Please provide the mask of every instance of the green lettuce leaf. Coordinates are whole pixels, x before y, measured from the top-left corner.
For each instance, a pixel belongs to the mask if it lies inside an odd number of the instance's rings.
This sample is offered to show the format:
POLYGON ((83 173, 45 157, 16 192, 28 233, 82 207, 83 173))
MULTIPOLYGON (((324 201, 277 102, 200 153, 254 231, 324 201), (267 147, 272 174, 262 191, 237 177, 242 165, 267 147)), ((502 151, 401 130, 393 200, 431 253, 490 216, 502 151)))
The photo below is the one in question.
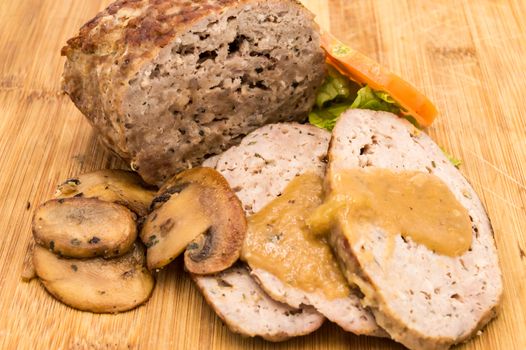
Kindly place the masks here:
POLYGON ((328 70, 328 74, 326 80, 320 88, 317 95, 316 102, 316 106, 319 108, 323 108, 326 103, 335 101, 336 100, 344 100, 349 98, 351 94, 351 84, 349 80, 344 76, 339 73, 336 69, 329 65, 328 70))
POLYGON ((309 113, 309 122, 314 125, 331 131, 340 115, 346 110, 350 108, 357 108, 391 112, 400 115, 401 109, 388 93, 380 91, 375 91, 368 86, 360 88, 359 86, 340 73, 332 66, 328 66, 328 74, 326 80, 320 88, 317 95, 315 108, 309 113))
POLYGON ((357 96, 353 99, 349 98, 341 100, 342 94, 338 94, 332 93, 333 99, 328 98, 329 93, 323 93, 323 97, 318 96, 317 102, 323 100, 322 107, 317 106, 309 113, 309 122, 318 127, 331 131, 340 115, 349 108, 357 108, 391 112, 391 113, 400 114, 400 109, 393 100, 387 93, 374 91, 370 87, 366 86, 357 91, 357 96))
POLYGON ((446 151, 444 148, 440 147, 443 153, 453 165, 457 168, 462 164, 462 160, 455 157, 446 151))
POLYGON ((352 104, 350 108, 371 109, 369 110, 392 112, 390 113, 398 114, 400 113, 400 109, 390 95, 384 92, 379 92, 372 90, 368 85, 358 91, 358 95, 352 104))
POLYGON ((339 104, 335 104, 329 107, 321 109, 316 108, 309 113, 309 122, 313 125, 331 131, 334 127, 337 120, 342 113, 351 107, 351 103, 343 103, 339 104))

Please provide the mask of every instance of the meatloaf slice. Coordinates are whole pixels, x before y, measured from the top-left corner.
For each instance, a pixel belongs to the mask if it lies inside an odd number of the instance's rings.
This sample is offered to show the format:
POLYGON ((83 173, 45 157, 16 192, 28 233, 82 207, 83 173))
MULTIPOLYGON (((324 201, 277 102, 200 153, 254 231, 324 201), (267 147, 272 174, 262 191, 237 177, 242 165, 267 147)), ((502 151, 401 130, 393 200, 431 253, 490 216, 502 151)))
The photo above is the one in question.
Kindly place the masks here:
MULTIPOLYGON (((330 134, 326 131, 311 125, 301 125, 294 122, 268 125, 258 129, 244 138, 240 145, 208 160, 204 165, 215 167, 227 180, 243 204, 245 210, 249 215, 257 212, 274 199, 280 195, 287 185, 295 176, 308 172, 313 172, 323 176, 326 165, 325 161, 330 134)), ((272 298, 291 307, 301 309, 311 309, 305 305, 311 305, 319 312, 346 330, 359 334, 385 336, 385 332, 378 327, 371 313, 360 305, 358 296, 352 293, 347 297, 330 300, 319 292, 306 292, 298 288, 291 287, 266 270, 256 268, 251 270, 251 275, 272 298)), ((216 310, 220 311, 220 306, 215 304, 216 310)))
POLYGON ((324 54, 320 47, 319 34, 311 13, 295 0, 218 0, 196 1, 168 0, 118 0, 82 27, 78 36, 70 40, 62 52, 67 58, 64 73, 64 90, 102 136, 102 140, 116 153, 129 162, 148 183, 159 184, 187 166, 199 164, 209 156, 223 151, 240 141, 242 137, 260 126, 281 121, 298 121, 304 119, 314 102, 316 91, 325 77, 324 54))
POLYGON ((349 110, 343 114, 333 130, 326 181, 330 189, 332 180, 339 170, 356 168, 379 167, 394 171, 413 170, 434 174, 446 184, 460 203, 466 208, 472 221, 472 244, 469 250, 460 256, 454 257, 437 254, 428 248, 400 235, 395 236, 394 244, 380 227, 371 228, 370 232, 353 241, 349 241, 342 225, 337 225, 332 232, 330 241, 345 270, 346 277, 360 288, 364 296, 361 302, 372 310, 377 322, 395 340, 412 349, 446 349, 450 346, 468 339, 495 316, 502 294, 502 279, 491 224, 483 206, 473 189, 459 171, 448 160, 441 150, 427 135, 413 127, 409 122, 390 113, 361 110, 349 110))
MULTIPOLYGON (((227 179, 241 201, 248 216, 259 210, 278 195, 297 172, 306 169, 320 173, 324 172, 325 164, 320 160, 325 157, 328 145, 329 135, 326 131, 311 126, 292 123, 266 125, 245 137, 239 146, 233 147, 220 155, 209 158, 202 165, 215 168, 227 179)), ((271 341, 280 341, 314 332, 326 319, 311 306, 301 305, 291 306, 275 300, 264 291, 252 276, 249 268, 240 261, 237 265, 219 274, 210 276, 191 275, 193 279, 208 303, 233 332, 249 336, 258 336, 271 341)))
POLYGON ((283 341, 295 336, 299 336, 311 333, 320 327, 325 320, 313 307, 294 308, 271 299, 259 286, 250 275, 249 271, 245 265, 241 263, 215 275, 192 275, 192 278, 208 303, 217 314, 233 332, 252 337, 258 336, 270 341, 283 341))

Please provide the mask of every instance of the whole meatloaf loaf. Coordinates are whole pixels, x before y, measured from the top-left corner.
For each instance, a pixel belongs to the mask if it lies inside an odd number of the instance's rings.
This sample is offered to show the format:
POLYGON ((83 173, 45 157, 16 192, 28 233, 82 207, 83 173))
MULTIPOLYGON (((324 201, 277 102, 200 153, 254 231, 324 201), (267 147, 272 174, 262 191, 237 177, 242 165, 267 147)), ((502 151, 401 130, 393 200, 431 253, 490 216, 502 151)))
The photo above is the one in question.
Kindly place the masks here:
POLYGON ((324 53, 320 47, 319 34, 311 13, 295 0, 219 0, 197 1, 169 0, 121 0, 115 2, 82 27, 77 37, 71 38, 61 52, 67 57, 64 74, 64 90, 101 135, 105 144, 124 159, 149 183, 158 184, 189 165, 197 165, 210 156, 221 152, 240 141, 245 134, 267 123, 303 120, 314 103, 317 88, 325 80, 324 53))

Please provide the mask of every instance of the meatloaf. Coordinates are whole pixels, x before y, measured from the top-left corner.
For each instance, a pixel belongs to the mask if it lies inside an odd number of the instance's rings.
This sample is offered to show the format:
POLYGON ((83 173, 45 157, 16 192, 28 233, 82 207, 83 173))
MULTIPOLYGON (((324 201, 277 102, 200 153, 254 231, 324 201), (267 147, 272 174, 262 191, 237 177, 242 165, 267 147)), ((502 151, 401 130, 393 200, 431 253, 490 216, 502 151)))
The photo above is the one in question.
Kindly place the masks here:
MULTIPOLYGON (((330 136, 329 132, 308 124, 304 125, 293 123, 270 124, 256 130, 245 137, 239 146, 233 147, 218 156, 209 159, 204 165, 215 167, 227 180, 243 204, 247 214, 251 215, 258 212, 270 202, 281 195, 285 188, 296 176, 306 173, 315 173, 322 177, 325 171, 327 150, 330 136)), ((372 314, 361 306, 357 294, 351 292, 348 297, 329 299, 320 292, 309 292, 289 285, 268 271, 253 265, 250 274, 272 299, 298 309, 302 309, 310 305, 331 321, 335 322, 345 330, 357 334, 385 336, 384 332, 376 325, 372 314)), ((264 249, 273 249, 270 244, 264 249)), ((287 330, 287 334, 292 335, 292 332, 287 330)))
POLYGON ((197 1, 169 0, 117 0, 83 26, 77 36, 69 40, 61 53, 66 56, 63 89, 102 137, 102 141, 113 151, 127 161, 148 183, 158 184, 188 166, 200 164, 207 157, 221 152, 240 141, 247 133, 265 124, 278 122, 303 120, 314 102, 317 88, 325 78, 324 54, 320 46, 318 29, 313 20, 313 15, 295 0, 219 0, 197 1))
POLYGON ((335 225, 330 236, 330 242, 340 261, 347 278, 358 286, 363 293, 362 304, 372 311, 379 326, 386 330, 393 339, 414 350, 429 349, 442 350, 471 338, 497 314, 503 291, 502 278, 491 224, 483 206, 476 193, 461 173, 447 158, 438 146, 424 133, 416 129, 406 120, 390 113, 356 109, 344 112, 333 130, 328 157, 326 182, 330 190, 335 179, 340 171, 349 169, 382 168, 397 172, 408 170, 432 174, 440 179, 451 191, 460 204, 466 208, 472 225, 472 242, 469 250, 458 256, 449 256, 438 253, 398 233, 391 242, 382 226, 372 225, 356 240, 349 239, 351 234, 348 228, 340 222, 335 225))

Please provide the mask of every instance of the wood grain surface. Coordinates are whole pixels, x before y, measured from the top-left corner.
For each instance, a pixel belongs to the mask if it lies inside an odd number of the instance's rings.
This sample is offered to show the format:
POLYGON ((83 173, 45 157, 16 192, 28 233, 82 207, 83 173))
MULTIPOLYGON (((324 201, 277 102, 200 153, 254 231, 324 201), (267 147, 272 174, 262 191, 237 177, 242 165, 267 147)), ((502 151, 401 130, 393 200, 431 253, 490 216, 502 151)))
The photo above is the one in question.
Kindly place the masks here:
MULTIPOLYGON (((51 196, 57 183, 70 176, 95 169, 126 166, 100 146, 89 125, 66 96, 60 94, 60 78, 64 60, 58 53, 66 40, 75 34, 80 26, 108 4, 108 0, 1 0, 0 6, 0 349, 352 349, 397 349, 402 347, 391 341, 355 336, 344 332, 328 322, 314 334, 278 344, 268 343, 259 339, 246 339, 231 333, 207 305, 178 262, 158 276, 158 283, 150 302, 136 310, 118 315, 98 315, 73 310, 52 299, 36 281, 21 283, 20 275, 26 248, 31 239, 30 224, 32 213, 36 205, 51 196)), ((423 90, 440 108, 440 117, 428 131, 437 142, 463 160, 462 171, 480 195, 492 220, 503 273, 505 292, 501 314, 477 337, 459 349, 526 349, 526 114, 525 110, 526 80, 526 6, 525 0, 353 0, 312 0, 303 2, 317 14, 319 23, 356 48, 376 59, 423 90)))

